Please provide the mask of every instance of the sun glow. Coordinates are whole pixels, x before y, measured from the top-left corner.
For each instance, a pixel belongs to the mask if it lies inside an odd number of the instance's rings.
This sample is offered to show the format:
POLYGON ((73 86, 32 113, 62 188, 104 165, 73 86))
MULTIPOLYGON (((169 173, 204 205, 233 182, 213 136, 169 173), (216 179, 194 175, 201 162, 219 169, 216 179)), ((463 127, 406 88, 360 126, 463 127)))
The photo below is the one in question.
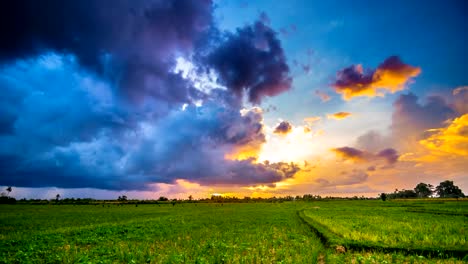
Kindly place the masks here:
POLYGON ((292 131, 286 135, 277 135, 273 133, 273 128, 267 128, 267 134, 266 143, 263 145, 258 157, 259 163, 267 160, 271 162, 277 162, 281 161, 290 162, 301 162, 310 158, 319 148, 319 144, 316 139, 321 136, 323 132, 319 130, 316 131, 304 126, 292 127, 292 131))

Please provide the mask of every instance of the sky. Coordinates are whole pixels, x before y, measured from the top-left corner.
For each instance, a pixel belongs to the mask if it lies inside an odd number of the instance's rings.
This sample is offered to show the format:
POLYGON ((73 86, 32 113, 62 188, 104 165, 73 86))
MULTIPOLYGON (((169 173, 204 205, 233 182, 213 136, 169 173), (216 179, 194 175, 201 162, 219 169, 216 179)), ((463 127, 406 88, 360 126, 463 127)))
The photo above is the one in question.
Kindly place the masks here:
POLYGON ((451 180, 468 194, 468 20, 467 1, 320 1, 240 1, 218 0, 137 1, 117 0, 110 5, 104 1, 43 1, 22 0, 0 2, 0 187, 13 186, 12 197, 50 199, 59 194, 64 198, 114 199, 123 194, 133 199, 208 197, 212 195, 264 197, 311 194, 326 196, 360 196, 377 197, 379 193, 413 188, 420 182, 436 185, 445 180, 451 180))

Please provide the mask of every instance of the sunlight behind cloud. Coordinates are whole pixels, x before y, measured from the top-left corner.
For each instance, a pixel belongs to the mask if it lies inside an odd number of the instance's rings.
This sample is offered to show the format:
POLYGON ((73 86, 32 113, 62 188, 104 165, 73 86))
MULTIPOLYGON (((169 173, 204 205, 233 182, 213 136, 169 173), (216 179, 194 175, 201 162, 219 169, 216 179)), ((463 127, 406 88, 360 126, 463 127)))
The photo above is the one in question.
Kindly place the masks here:
POLYGON ((274 128, 267 127, 267 141, 263 146, 261 151, 259 154, 259 161, 263 161, 268 160, 272 162, 284 161, 291 162, 302 162, 307 159, 312 155, 317 154, 317 150, 320 149, 319 145, 324 143, 318 142, 317 137, 319 137, 320 133, 314 131, 310 132, 303 126, 297 126, 292 128, 291 132, 286 135, 278 135, 273 133, 274 128))

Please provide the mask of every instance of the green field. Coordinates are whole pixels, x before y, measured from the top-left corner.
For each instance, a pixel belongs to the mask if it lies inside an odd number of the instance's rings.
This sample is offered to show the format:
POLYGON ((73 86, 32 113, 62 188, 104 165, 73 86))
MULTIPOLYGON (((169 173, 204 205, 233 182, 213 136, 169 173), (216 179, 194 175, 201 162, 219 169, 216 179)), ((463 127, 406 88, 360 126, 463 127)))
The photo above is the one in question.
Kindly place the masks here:
POLYGON ((468 201, 427 202, 419 201, 318 201, 313 202, 255 203, 183 203, 173 206, 169 204, 126 205, 109 204, 87 205, 0 205, 0 263, 466 263, 467 257, 449 254, 456 252, 468 253, 467 239, 468 201), (348 249, 343 253, 335 251, 339 244, 348 249), (420 249, 438 251, 440 255, 428 254, 420 249))

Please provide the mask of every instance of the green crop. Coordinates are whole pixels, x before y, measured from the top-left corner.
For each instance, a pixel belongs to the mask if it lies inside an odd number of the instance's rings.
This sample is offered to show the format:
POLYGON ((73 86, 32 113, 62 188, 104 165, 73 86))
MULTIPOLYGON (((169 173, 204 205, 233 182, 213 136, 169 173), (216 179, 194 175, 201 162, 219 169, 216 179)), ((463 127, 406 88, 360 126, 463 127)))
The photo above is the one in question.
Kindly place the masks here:
POLYGON ((396 246, 414 246, 419 245, 444 248, 466 248, 466 203, 455 204, 422 202, 422 205, 402 202, 358 201, 323 201, 319 202, 252 203, 219 204, 215 203, 183 203, 173 206, 169 204, 127 205, 109 204, 87 205, 0 205, 0 263, 414 263, 461 263, 462 259, 430 257, 398 252, 386 252, 367 248, 350 250, 345 253, 338 253, 333 246, 325 244, 309 223, 303 221, 298 212, 302 212, 313 223, 320 223, 325 233, 336 234, 338 243, 341 239, 366 243, 377 243, 396 246), (408 209, 427 210, 424 212, 412 212, 408 209), (443 215, 448 212, 454 215, 443 215))

